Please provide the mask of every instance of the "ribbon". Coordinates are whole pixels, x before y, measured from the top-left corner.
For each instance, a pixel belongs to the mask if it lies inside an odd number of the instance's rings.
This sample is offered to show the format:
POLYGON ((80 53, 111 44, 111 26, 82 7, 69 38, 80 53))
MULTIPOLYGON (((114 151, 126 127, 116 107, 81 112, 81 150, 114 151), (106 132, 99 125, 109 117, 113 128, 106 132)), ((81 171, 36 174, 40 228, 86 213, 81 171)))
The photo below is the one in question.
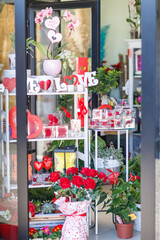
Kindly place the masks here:
POLYGON ((71 119, 71 115, 63 106, 62 109, 66 114, 66 117, 71 119))
POLYGON ((84 106, 84 102, 81 100, 79 100, 80 112, 77 113, 78 116, 83 116, 87 114, 88 112, 87 108, 84 106))

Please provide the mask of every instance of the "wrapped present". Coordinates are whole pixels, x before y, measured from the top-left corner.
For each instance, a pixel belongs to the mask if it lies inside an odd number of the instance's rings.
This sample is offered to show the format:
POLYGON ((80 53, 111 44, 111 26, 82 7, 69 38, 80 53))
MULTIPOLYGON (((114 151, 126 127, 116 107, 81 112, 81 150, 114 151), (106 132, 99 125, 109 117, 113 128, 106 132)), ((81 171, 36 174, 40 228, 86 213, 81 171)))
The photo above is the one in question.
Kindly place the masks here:
POLYGON ((85 201, 69 202, 63 202, 65 201, 58 202, 58 200, 54 203, 56 204, 60 204, 59 210, 60 208, 60 210, 66 217, 64 225, 63 224, 62 235, 61 240, 87 240, 87 219, 86 214, 88 210, 88 206, 90 205, 90 201, 84 200, 85 201))

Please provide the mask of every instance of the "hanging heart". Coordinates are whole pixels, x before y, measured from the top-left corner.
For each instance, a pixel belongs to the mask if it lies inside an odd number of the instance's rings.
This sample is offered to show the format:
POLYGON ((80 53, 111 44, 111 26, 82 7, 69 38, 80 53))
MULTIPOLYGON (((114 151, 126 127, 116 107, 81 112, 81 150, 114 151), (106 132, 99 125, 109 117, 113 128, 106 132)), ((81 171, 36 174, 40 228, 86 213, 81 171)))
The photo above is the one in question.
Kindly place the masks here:
MULTIPOLYGON (((27 110, 28 118, 28 139, 36 138, 42 131, 43 127, 43 125, 42 121, 38 116, 34 115, 33 115, 28 111, 30 110, 27 110)), ((9 123, 11 127, 12 131, 11 138, 17 138, 17 132, 16 125, 17 127, 16 120, 16 106, 12 108, 9 113, 9 123)))
POLYGON ((41 81, 39 82, 40 88, 46 91, 50 88, 51 84, 51 80, 46 80, 48 81, 41 81))
POLYGON ((72 75, 70 76, 66 76, 63 78, 63 82, 67 85, 69 85, 66 81, 67 78, 69 80, 72 81, 72 79, 75 79, 74 85, 78 84, 78 79, 77 75, 72 75))
POLYGON ((8 89, 9 93, 10 92, 16 87, 16 78, 10 78, 12 79, 8 78, 4 78, 2 81, 3 84, 6 89, 8 89))
POLYGON ((45 157, 47 156, 43 157, 44 168, 47 170, 49 170, 51 168, 52 164, 52 158, 50 157, 45 157))
POLYGON ((48 19, 45 21, 45 25, 47 28, 55 30, 59 25, 60 23, 60 21, 58 17, 53 17, 52 19, 48 19))
POLYGON ((62 39, 62 34, 60 33, 56 33, 55 31, 51 30, 49 30, 47 35, 49 39, 52 43, 52 44, 58 42, 60 42, 62 39))
POLYGON ((44 163, 42 162, 35 161, 34 164, 35 169, 38 171, 39 171, 44 167, 44 163))

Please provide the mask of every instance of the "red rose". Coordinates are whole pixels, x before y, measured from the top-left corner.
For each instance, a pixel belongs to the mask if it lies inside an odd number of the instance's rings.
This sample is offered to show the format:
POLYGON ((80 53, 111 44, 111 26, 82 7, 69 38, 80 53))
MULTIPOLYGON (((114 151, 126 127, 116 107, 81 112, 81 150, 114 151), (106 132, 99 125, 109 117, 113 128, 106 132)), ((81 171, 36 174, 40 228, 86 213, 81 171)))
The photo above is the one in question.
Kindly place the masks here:
POLYGON ((84 180, 84 183, 85 189, 94 189, 96 187, 96 183, 95 180, 91 179, 92 178, 88 178, 84 180))
POLYGON ((69 179, 67 178, 61 178, 60 181, 60 185, 63 189, 70 188, 71 187, 71 183, 69 179))
POLYGON ((80 188, 83 184, 83 178, 80 176, 74 176, 72 179, 72 183, 76 186, 80 188))
POLYGON ((58 171, 55 171, 51 173, 49 177, 49 179, 51 182, 55 182, 59 180, 60 179, 60 175, 58 171))
POLYGON ((70 167, 72 168, 68 168, 66 172, 68 176, 72 174, 73 175, 77 175, 79 171, 78 172, 78 168, 74 167, 70 167))
POLYGON ((29 235, 30 237, 38 231, 33 228, 29 228, 29 235))
POLYGON ((30 201, 29 202, 29 212, 31 213, 31 217, 34 217, 35 215, 35 211, 36 213, 35 209, 35 205, 30 201))
POLYGON ((98 176, 98 171, 94 169, 89 169, 89 176, 93 178, 96 176, 98 176))
POLYGON ((118 183, 118 181, 119 173, 117 172, 113 172, 113 171, 109 169, 105 169, 110 172, 112 173, 108 176, 108 179, 111 185, 112 184, 118 183))
POLYGON ((81 174, 86 176, 89 177, 89 171, 90 169, 86 167, 87 168, 83 167, 82 166, 82 170, 80 172, 81 174))
POLYGON ((98 176, 98 178, 103 180, 104 184, 106 182, 107 178, 105 173, 101 172, 100 172, 98 176))

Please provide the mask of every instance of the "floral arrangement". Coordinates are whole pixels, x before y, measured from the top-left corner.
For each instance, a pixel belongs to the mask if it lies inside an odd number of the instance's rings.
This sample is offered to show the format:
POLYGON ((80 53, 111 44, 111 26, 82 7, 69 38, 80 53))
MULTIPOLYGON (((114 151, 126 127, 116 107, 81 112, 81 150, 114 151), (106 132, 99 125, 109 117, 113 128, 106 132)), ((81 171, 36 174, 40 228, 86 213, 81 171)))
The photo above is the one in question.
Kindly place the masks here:
POLYGON ((54 59, 59 58, 58 54, 60 53, 62 49, 66 44, 65 44, 60 47, 58 47, 58 45, 62 40, 62 35, 61 33, 57 31, 57 29, 60 24, 60 20, 62 19, 66 22, 68 23, 69 37, 71 34, 79 24, 79 20, 72 15, 68 10, 65 11, 62 17, 54 16, 53 14, 53 10, 50 6, 50 8, 43 9, 39 12, 36 15, 35 19, 35 23, 40 25, 42 30, 45 32, 49 40, 50 41, 47 50, 45 47, 42 43, 34 41, 33 40, 32 44, 37 47, 40 52, 46 57, 49 59, 54 59), (42 23, 44 23, 44 24, 48 31, 47 31, 43 28, 42 23), (52 51, 49 51, 50 47, 52 47, 51 50, 52 51))
POLYGON ((61 224, 58 225, 54 227, 44 226, 40 229, 30 228, 29 231, 29 238, 32 239, 39 238, 48 239, 59 240, 61 237, 61 233, 63 225, 61 224))
POLYGON ((29 202, 29 219, 30 219, 34 217, 36 212, 36 208, 34 204, 30 201, 29 202))
POLYGON ((105 174, 103 173, 98 173, 98 171, 94 169, 84 168, 84 166, 80 172, 77 167, 72 167, 67 169, 66 173, 56 172, 56 171, 51 173, 49 179, 50 182, 52 182, 53 191, 57 193, 54 200, 52 201, 54 202, 61 197, 66 197, 67 201, 71 201, 71 202, 88 200, 93 199, 91 200, 96 200, 98 196, 100 196, 100 200, 104 195, 101 188, 104 182, 106 182, 107 178, 105 174))
POLYGON ((129 0, 128 3, 129 18, 126 19, 126 21, 130 24, 131 28, 131 30, 135 30, 134 31, 138 30, 139 26, 140 28, 141 22, 141 0, 129 0))

